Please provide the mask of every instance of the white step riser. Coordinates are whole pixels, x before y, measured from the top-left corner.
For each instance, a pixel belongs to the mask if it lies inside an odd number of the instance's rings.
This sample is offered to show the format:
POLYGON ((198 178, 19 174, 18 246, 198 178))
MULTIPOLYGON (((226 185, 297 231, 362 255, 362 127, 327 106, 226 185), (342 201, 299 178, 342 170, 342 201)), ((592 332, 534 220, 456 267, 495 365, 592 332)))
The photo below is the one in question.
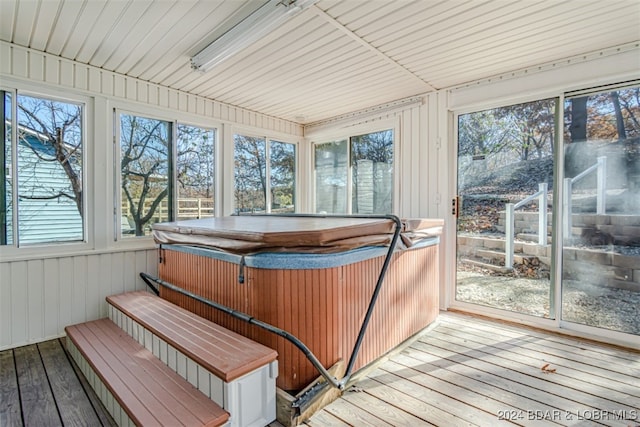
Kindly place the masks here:
POLYGON ((228 383, 224 381, 178 350, 112 305, 108 304, 109 318, 135 340, 150 351, 155 356, 217 404, 231 414, 229 421, 231 427, 262 427, 267 421, 262 420, 262 415, 268 420, 275 419, 277 415, 269 413, 264 414, 264 408, 276 408, 271 403, 275 402, 275 396, 267 396, 268 401, 263 405, 258 403, 263 401, 265 397, 265 383, 267 390, 275 390, 275 382, 278 372, 277 360, 228 383))
POLYGON ((90 385, 102 403, 118 426, 123 427, 135 427, 135 423, 131 419, 102 381, 98 375, 94 372, 91 366, 80 352, 71 339, 67 338, 66 341, 68 351, 90 385))

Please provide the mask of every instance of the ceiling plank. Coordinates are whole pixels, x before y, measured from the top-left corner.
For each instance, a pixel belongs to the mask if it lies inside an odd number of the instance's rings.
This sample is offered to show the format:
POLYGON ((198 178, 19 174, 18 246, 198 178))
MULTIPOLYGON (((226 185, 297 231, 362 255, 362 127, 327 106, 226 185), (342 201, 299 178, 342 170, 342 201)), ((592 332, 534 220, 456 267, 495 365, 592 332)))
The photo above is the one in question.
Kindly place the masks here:
MULTIPOLYGON (((62 50, 61 54, 63 57, 72 58, 81 62, 86 62, 92 55, 81 56, 80 53, 84 46, 92 46, 92 41, 101 36, 98 34, 92 39, 90 35, 98 24, 98 19, 102 18, 103 22, 107 20, 102 13, 107 3, 107 0, 95 0, 90 2, 86 2, 84 7, 78 17, 78 24, 75 25, 72 33, 72 37, 68 38, 62 50)), ((100 66, 95 63, 94 65, 100 66)))
POLYGON ((0 3, 0 39, 13 42, 13 32, 14 32, 16 16, 17 0, 2 0, 0 3))
POLYGON ((314 5, 309 9, 316 12, 317 15, 321 17, 352 39, 367 49, 371 52, 396 68, 406 76, 419 81, 423 84, 425 91, 432 91, 436 89, 428 82, 413 73, 392 59, 352 32, 326 13, 314 5))
MULTIPOLYGON (((62 0, 43 0, 40 3, 37 19, 37 25, 35 26, 31 40, 30 47, 37 50, 44 51, 47 45, 52 30, 60 12, 62 0)), ((4 2, 0 0, 0 4, 4 2)))
POLYGON ((18 3, 17 13, 15 17, 15 28, 18 29, 13 36, 13 41, 17 44, 24 46, 30 46, 31 39, 35 24, 39 5, 39 2, 34 1, 30 2, 23 2, 18 3))
POLYGON ((68 39, 72 36, 74 29, 77 24, 78 18, 84 6, 84 2, 75 1, 77 2, 64 1, 60 10, 57 18, 48 39, 45 49, 45 51, 56 56, 60 56, 63 49, 68 39))

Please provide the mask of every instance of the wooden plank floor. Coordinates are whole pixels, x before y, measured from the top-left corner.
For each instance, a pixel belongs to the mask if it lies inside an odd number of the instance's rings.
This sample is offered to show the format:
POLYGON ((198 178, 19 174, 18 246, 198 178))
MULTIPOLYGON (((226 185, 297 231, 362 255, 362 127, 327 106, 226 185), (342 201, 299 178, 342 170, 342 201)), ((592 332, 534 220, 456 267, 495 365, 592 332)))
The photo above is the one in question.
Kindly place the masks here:
POLYGON ((0 352, 0 427, 27 426, 116 426, 114 422, 66 351, 64 345, 65 339, 59 339, 0 352))
MULTIPOLYGON (((555 425, 580 426, 606 425, 640 427, 640 353, 484 319, 451 313, 443 313, 436 324, 410 346, 382 363, 335 401, 304 423, 313 427, 350 426, 409 426, 432 425, 444 426, 555 425)), ((114 424, 62 347, 60 339, 0 352, 0 426, 109 426, 114 424)), ((271 427, 280 426, 276 421, 271 427)))
POLYGON ((340 398, 307 421, 309 426, 410 426, 431 425, 446 426, 469 425, 487 426, 512 425, 556 425, 579 426, 604 425, 640 427, 640 353, 484 319, 451 313, 442 313, 436 325, 409 347, 384 362, 340 398))

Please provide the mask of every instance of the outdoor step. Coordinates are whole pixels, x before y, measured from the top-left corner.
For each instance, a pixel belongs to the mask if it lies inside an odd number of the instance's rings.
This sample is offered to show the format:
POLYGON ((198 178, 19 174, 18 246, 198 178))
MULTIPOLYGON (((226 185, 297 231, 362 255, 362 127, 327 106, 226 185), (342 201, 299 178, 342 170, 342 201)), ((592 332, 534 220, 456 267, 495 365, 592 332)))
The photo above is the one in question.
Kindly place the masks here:
MULTIPOLYGON (((537 243, 538 241, 538 234, 536 233, 520 233, 516 234, 516 239, 523 240, 521 241, 537 243)), ((548 235, 548 244, 551 240, 550 236, 548 235)))
POLYGON ((633 226, 640 227, 640 215, 612 215, 608 214, 600 215, 594 214, 572 214, 572 222, 574 225, 583 226, 607 225, 628 226, 633 226))
POLYGON ((613 278, 609 278, 608 282, 608 286, 611 287, 630 291, 635 292, 640 292, 640 283, 633 281, 627 281, 613 278))
MULTIPOLYGON (((531 223, 536 223, 537 225, 539 214, 537 211, 514 211, 514 221, 523 221, 531 223)), ((499 217, 501 221, 504 221, 506 215, 505 211, 499 211, 499 217)), ((552 213, 548 211, 547 216, 547 220, 550 224, 552 220, 552 213)))
MULTIPOLYGON (((538 224, 536 223, 530 226, 528 225, 523 226, 522 224, 515 224, 514 228, 516 232, 520 229, 520 232, 531 233, 537 234, 538 224)), ((497 231, 504 233, 506 232, 506 228, 504 224, 499 224, 494 226, 497 231)), ((547 235, 550 236, 552 235, 553 226, 548 224, 547 229, 547 235)))
MULTIPOLYGON (((504 261, 506 256, 504 252, 500 252, 491 250, 486 250, 480 249, 476 251, 476 256, 482 259, 493 261, 504 261)), ((534 255, 526 255, 522 254, 514 253, 514 264, 524 264, 526 260, 532 260, 538 257, 534 255)))
MULTIPOLYGON (((460 247, 465 246, 471 248, 486 249, 490 249, 504 252, 505 248, 505 241, 504 237, 493 236, 489 237, 459 235, 458 238, 458 246, 460 247)), ((518 241, 514 242, 514 252, 519 253, 524 253, 529 255, 544 256, 550 256, 550 246, 551 240, 550 238, 547 246, 542 247, 537 244, 537 234, 535 240, 532 242, 528 242, 518 241)))
POLYGON ((502 266, 500 266, 473 259, 467 258, 461 258, 460 261, 461 262, 478 267, 489 270, 505 274, 510 272, 513 270, 502 266))

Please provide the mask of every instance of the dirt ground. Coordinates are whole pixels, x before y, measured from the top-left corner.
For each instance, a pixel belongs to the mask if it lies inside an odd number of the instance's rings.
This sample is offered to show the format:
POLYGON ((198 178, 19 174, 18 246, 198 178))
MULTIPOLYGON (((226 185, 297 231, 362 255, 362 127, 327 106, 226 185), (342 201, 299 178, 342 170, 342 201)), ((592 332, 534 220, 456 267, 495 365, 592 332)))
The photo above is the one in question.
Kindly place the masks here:
MULTIPOLYGON (((640 335, 640 315, 637 310, 640 305, 640 293, 621 289, 598 286, 572 281, 565 280, 563 284, 562 305, 562 320, 633 334, 640 335)), ((456 300, 542 317, 548 317, 550 300, 549 295, 549 280, 484 274, 480 271, 459 271, 456 295, 456 300)))

